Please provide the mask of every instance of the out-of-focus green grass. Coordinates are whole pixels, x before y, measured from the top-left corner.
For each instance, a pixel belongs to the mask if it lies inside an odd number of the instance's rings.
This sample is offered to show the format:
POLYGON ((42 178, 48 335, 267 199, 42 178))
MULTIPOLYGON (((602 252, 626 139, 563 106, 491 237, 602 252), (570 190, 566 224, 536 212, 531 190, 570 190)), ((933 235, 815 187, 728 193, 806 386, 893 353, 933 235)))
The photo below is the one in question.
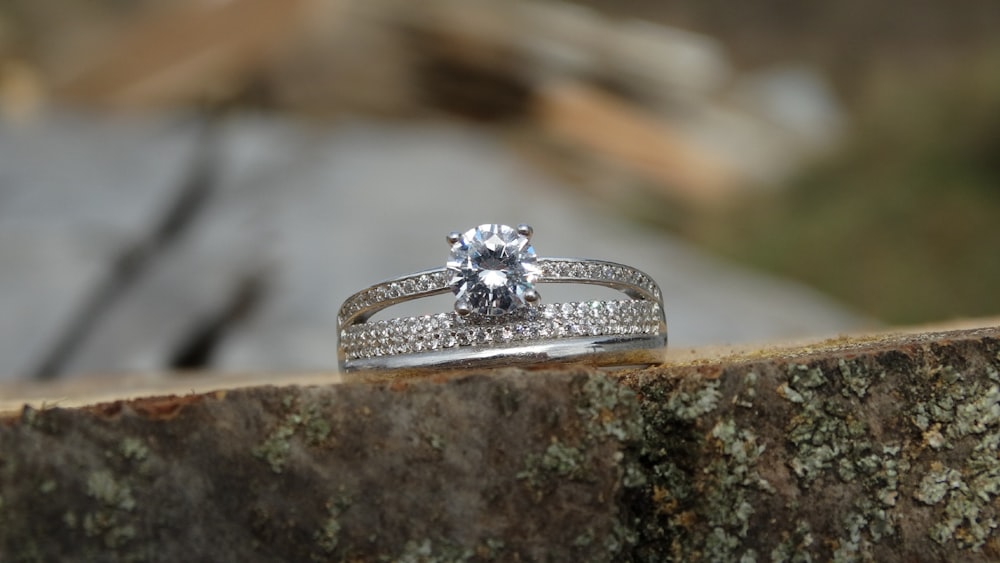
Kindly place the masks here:
POLYGON ((803 171, 784 191, 734 205, 727 213, 686 223, 688 234, 729 257, 785 275, 798 278, 884 320, 901 324, 1000 313, 1000 56, 990 56, 958 69, 911 69, 883 74, 857 108, 855 126, 847 143, 836 155, 803 171))

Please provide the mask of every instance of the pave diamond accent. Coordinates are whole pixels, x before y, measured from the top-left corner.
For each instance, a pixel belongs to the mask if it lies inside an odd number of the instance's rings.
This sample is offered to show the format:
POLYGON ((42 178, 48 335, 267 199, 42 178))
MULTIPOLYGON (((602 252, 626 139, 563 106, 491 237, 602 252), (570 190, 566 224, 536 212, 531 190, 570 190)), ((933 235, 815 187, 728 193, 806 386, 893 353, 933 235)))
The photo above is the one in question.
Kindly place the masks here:
POLYGON ((660 330, 663 317, 659 303, 641 300, 623 301, 587 301, 529 306, 519 314, 496 317, 473 315, 465 318, 453 313, 390 319, 350 326, 341 331, 341 344, 347 359, 363 359, 401 354, 436 351, 440 349, 475 346, 495 346, 516 345, 522 342, 582 336, 623 336, 657 334, 660 330))
POLYGON ((542 272, 538 282, 575 282, 625 286, 629 287, 655 300, 660 299, 660 289, 654 281, 644 273, 636 269, 624 265, 596 260, 585 260, 557 259, 540 259, 539 262, 542 272))
POLYGON ((378 309, 398 301, 433 294, 447 289, 448 274, 444 271, 432 271, 414 274, 392 281, 377 284, 348 298, 342 306, 339 314, 340 322, 342 326, 350 319, 373 308, 378 309))
MULTIPOLYGON (((537 258, 534 264, 539 273, 532 283, 553 282, 587 283, 612 286, 651 301, 658 301, 661 297, 660 289, 651 278, 639 270, 618 264, 596 260, 579 260, 559 258, 537 258)), ((445 268, 413 274, 375 285, 348 298, 340 310, 341 328, 353 323, 357 320, 400 301, 432 295, 452 290, 450 284, 455 274, 445 268)))
POLYGON ((452 246, 446 269, 450 275, 449 284, 456 296, 457 302, 467 304, 474 313, 490 316, 500 316, 522 309, 526 306, 525 293, 533 289, 540 272, 536 262, 536 256, 529 237, 506 225, 484 224, 465 232, 452 246))

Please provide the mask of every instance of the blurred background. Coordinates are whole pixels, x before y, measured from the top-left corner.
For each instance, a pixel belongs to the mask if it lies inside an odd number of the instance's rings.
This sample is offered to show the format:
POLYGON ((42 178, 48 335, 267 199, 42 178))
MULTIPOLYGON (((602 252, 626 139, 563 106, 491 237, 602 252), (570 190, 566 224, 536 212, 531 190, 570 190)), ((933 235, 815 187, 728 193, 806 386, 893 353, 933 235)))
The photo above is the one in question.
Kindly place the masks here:
POLYGON ((486 222, 533 223, 539 255, 607 258, 638 266, 658 280, 666 296, 672 346, 728 344, 823 336, 894 325, 935 322, 1000 314, 1000 4, 993 0, 792 2, 785 0, 578 1, 338 0, 4 0, 0 5, 0 380, 68 378, 89 374, 213 371, 239 372, 329 370, 336 366, 336 312, 343 298, 374 281, 444 263, 444 234, 486 222))

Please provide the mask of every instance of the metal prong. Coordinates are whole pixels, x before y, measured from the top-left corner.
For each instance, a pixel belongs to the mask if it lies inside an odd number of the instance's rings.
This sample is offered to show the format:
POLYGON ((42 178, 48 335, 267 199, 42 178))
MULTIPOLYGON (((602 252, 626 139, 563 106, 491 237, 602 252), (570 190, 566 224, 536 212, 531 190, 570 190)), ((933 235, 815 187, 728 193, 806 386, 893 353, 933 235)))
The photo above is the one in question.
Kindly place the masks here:
POLYGON ((539 301, 541 297, 539 292, 534 289, 529 289, 524 292, 523 296, 525 301, 529 303, 534 303, 539 301))
POLYGON ((517 226, 517 232, 522 235, 529 238, 533 235, 533 228, 529 225, 525 224, 521 224, 517 226))
POLYGON ((460 241, 462 236, 460 232, 452 232, 447 235, 446 239, 449 244, 454 244, 460 241))
POLYGON ((455 312, 460 316, 465 316, 469 315, 472 311, 472 307, 467 301, 463 300, 457 300, 454 307, 455 312))

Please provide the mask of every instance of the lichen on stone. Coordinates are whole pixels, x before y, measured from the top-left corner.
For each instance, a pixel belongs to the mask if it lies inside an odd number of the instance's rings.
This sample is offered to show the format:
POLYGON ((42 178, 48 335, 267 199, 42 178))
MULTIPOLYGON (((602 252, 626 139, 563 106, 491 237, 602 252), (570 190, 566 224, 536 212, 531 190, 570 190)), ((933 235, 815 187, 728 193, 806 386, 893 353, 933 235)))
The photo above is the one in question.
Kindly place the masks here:
POLYGON ((98 470, 89 474, 87 481, 87 495, 109 507, 128 511, 135 508, 135 500, 128 484, 117 481, 112 473, 106 470, 98 470))
POLYGON ((885 379, 885 370, 873 371, 863 363, 841 358, 837 365, 838 378, 825 376, 819 367, 797 365, 789 367, 783 397, 799 407, 787 428, 788 440, 795 449, 789 465, 804 487, 808 488, 829 472, 842 482, 860 488, 853 502, 853 509, 846 512, 840 524, 842 532, 833 551, 833 558, 842 562, 873 557, 872 545, 897 534, 897 518, 893 513, 898 501, 901 476, 910 470, 911 464, 900 443, 878 443, 863 417, 859 415, 872 392, 872 385, 885 379))
MULTIPOLYGON (((611 438, 623 445, 639 442, 642 438, 644 429, 641 418, 633 414, 638 408, 636 393, 618 381, 607 376, 594 374, 587 377, 575 409, 585 425, 586 435, 583 442, 585 447, 611 438)), ((633 488, 645 485, 647 481, 646 470, 639 465, 638 459, 634 455, 626 456, 620 451, 615 454, 622 471, 622 485, 627 488, 633 488)))
POLYGON ((583 478, 586 468, 586 461, 584 452, 579 448, 562 443, 554 439, 541 455, 535 454, 529 455, 525 469, 517 474, 518 479, 526 480, 532 488, 541 488, 555 478, 570 479, 578 479, 583 478))
POLYGON ((583 472, 584 454, 579 448, 571 446, 555 441, 549 445, 549 446, 539 460, 538 464, 541 469, 552 473, 557 476, 570 479, 580 478, 583 472))
POLYGON ((435 544, 429 537, 422 540, 409 540, 404 546, 402 553, 392 557, 385 557, 381 560, 403 563, 438 563, 461 562, 469 561, 475 557, 476 553, 474 549, 449 544, 445 542, 439 542, 435 544))
POLYGON ((752 371, 743 376, 743 388, 741 393, 735 393, 732 402, 738 406, 746 408, 753 408, 753 400, 757 397, 756 385, 759 377, 756 372, 752 371))
POLYGON ((971 372, 965 372, 946 365, 927 372, 926 396, 913 407, 911 417, 913 424, 923 432, 925 441, 935 449, 955 449, 970 439, 974 440, 968 454, 960 463, 947 465, 934 461, 927 467, 914 494, 916 499, 929 506, 943 506, 940 517, 928 534, 936 542, 944 546, 953 541, 961 548, 981 549, 999 526, 996 500, 1000 494, 1000 458, 996 455, 1000 444, 1000 389, 994 376, 996 370, 986 369, 986 379, 971 372))
POLYGON ((128 437, 122 440, 119 450, 122 456, 126 459, 130 459, 140 461, 146 459, 149 452, 148 448, 140 439, 133 437, 128 437))
POLYGON ((431 433, 424 436, 425 439, 430 446, 434 449, 438 451, 442 451, 445 445, 445 440, 435 433, 431 433))
POLYGON ((899 445, 879 445, 871 443, 869 426, 855 414, 867 395, 872 381, 884 379, 884 371, 873 377, 863 366, 842 359, 838 362, 840 397, 821 391, 820 387, 835 383, 824 376, 820 367, 796 365, 789 368, 789 379, 778 391, 787 401, 800 405, 800 410, 793 418, 788 427, 788 439, 795 448, 796 454, 790 462, 790 467, 807 487, 827 471, 833 469, 842 481, 851 482, 860 477, 865 478, 867 486, 877 482, 887 483, 889 490, 876 491, 876 496, 888 501, 898 483, 898 463, 892 460, 900 451, 899 445))
MULTIPOLYGON (((637 503, 648 505, 653 516, 631 524, 640 553, 637 559, 647 561, 692 559, 702 556, 707 533, 699 533, 697 539, 691 533, 706 516, 699 508, 702 486, 711 482, 712 477, 693 473, 690 464, 706 446, 706 432, 698 427, 698 423, 720 407, 720 380, 692 377, 680 379, 639 379, 633 387, 641 399, 639 403, 643 436, 639 453, 646 482, 634 491, 637 503)), ((724 550, 728 543, 723 536, 718 536, 716 546, 724 550)))
POLYGON ((691 421, 712 411, 718 406, 718 402, 721 396, 718 381, 711 381, 699 386, 692 392, 679 391, 670 395, 665 409, 674 415, 678 420, 691 421))
POLYGON ((704 556, 707 561, 730 561, 734 560, 734 555, 740 544, 740 539, 730 534, 724 528, 718 527, 714 527, 705 539, 704 556))
POLYGON ((251 450, 254 456, 266 460, 274 473, 282 473, 292 447, 290 439, 294 434, 300 418, 296 416, 289 416, 269 434, 265 441, 251 450))
POLYGON ((796 454, 790 463, 792 469, 807 487, 825 471, 834 467, 834 461, 841 465, 840 475, 844 480, 852 480, 854 473, 852 464, 843 467, 843 455, 855 449, 868 447, 864 425, 848 424, 849 420, 835 400, 826 397, 814 390, 828 382, 819 369, 798 365, 791 369, 790 381, 786 385, 785 398, 794 403, 801 405, 801 411, 792 420, 788 429, 788 440, 796 447, 796 454))
POLYGON ((135 537, 136 531, 129 515, 137 506, 129 484, 118 481, 109 470, 95 470, 88 475, 86 486, 86 494, 100 503, 98 509, 83 515, 83 529, 88 536, 102 538, 106 546, 113 548, 119 547, 135 537))
POLYGON ((822 386, 827 383, 827 379, 822 370, 819 366, 810 367, 807 365, 797 364, 791 367, 791 382, 794 387, 801 389, 814 389, 822 386))
MULTIPOLYGON (((873 378, 865 375, 864 370, 858 368, 846 360, 842 358, 837 362, 843 385, 841 392, 846 398, 852 394, 861 399, 865 398, 869 388, 873 382, 873 378)), ((881 381, 885 376, 885 371, 881 371, 874 377, 881 381)))
POLYGON ((594 532, 592 528, 587 528, 573 540, 573 546, 578 547, 586 547, 590 545, 594 542, 594 532))
POLYGON ((476 555, 483 560, 492 561, 497 559, 503 551, 506 545, 504 541, 493 538, 487 538, 481 542, 476 548, 476 555))
POLYGON ((946 467, 935 461, 932 465, 931 470, 927 472, 921 480, 917 489, 914 494, 915 498, 928 505, 935 505, 945 498, 950 490, 964 486, 960 472, 952 468, 946 467))
POLYGON ((332 502, 328 504, 328 516, 314 535, 314 539, 322 551, 326 554, 332 554, 335 550, 339 542, 339 534, 341 530, 341 525, 339 519, 341 510, 332 502))
POLYGON ((311 401, 301 404, 297 394, 289 391, 282 399, 282 404, 288 411, 279 424, 273 428, 264 441, 253 448, 251 452, 254 456, 267 462, 274 473, 282 473, 293 447, 292 439, 301 430, 304 436, 306 445, 319 446, 328 438, 331 431, 330 423, 323 417, 321 406, 311 401))
POLYGON ((634 488, 644 486, 649 482, 645 470, 636 463, 633 462, 624 464, 623 469, 622 485, 627 488, 634 488))
POLYGON ((141 474, 148 474, 150 467, 149 456, 150 452, 149 448, 141 439, 129 436, 123 439, 119 445, 119 454, 127 461, 132 462, 134 470, 141 474))
POLYGON ((781 542, 770 552, 770 560, 775 563, 810 563, 814 560, 810 553, 815 540, 808 522, 800 520, 793 531, 785 533, 781 542))
POLYGON ((636 398, 633 391, 604 375, 589 375, 583 386, 581 398, 576 410, 587 425, 589 439, 599 439, 610 438, 620 441, 636 440, 641 434, 642 429, 635 417, 616 415, 624 406, 630 408, 635 404, 636 398))
POLYGON ((954 423, 949 428, 953 438, 959 438, 969 434, 981 434, 991 427, 996 426, 1000 419, 1000 386, 993 385, 986 389, 981 389, 970 399, 957 404, 954 423))
POLYGON ((998 527, 996 509, 993 502, 1000 491, 1000 462, 997 455, 1000 432, 990 434, 977 444, 964 464, 965 472, 935 463, 923 477, 914 496, 924 504, 935 505, 945 502, 943 517, 931 528, 930 535, 935 541, 942 545, 954 540, 960 547, 978 549, 982 547, 998 527))
POLYGON ((866 545, 864 540, 863 533, 868 523, 865 517, 861 514, 857 512, 850 512, 844 520, 844 526, 847 531, 847 536, 842 538, 838 543, 838 545, 833 554, 833 561, 838 562, 845 562, 857 561, 864 555, 866 559, 871 560, 871 554, 866 545))
POLYGON ((608 555, 610 560, 614 561, 621 552, 628 546, 633 546, 640 540, 633 525, 627 525, 620 520, 615 519, 610 533, 605 536, 602 546, 606 555, 608 555))
POLYGON ((708 477, 703 499, 706 505, 706 517, 714 532, 707 539, 709 545, 715 546, 711 549, 721 555, 723 547, 732 544, 732 548, 724 551, 731 558, 738 554, 734 551, 739 545, 739 539, 746 538, 749 525, 754 512, 750 496, 752 492, 761 491, 773 492, 773 487, 757 473, 756 466, 759 458, 765 449, 764 445, 758 444, 756 436, 748 430, 738 428, 731 418, 718 422, 710 433, 715 447, 721 455, 705 468, 705 473, 708 477))

